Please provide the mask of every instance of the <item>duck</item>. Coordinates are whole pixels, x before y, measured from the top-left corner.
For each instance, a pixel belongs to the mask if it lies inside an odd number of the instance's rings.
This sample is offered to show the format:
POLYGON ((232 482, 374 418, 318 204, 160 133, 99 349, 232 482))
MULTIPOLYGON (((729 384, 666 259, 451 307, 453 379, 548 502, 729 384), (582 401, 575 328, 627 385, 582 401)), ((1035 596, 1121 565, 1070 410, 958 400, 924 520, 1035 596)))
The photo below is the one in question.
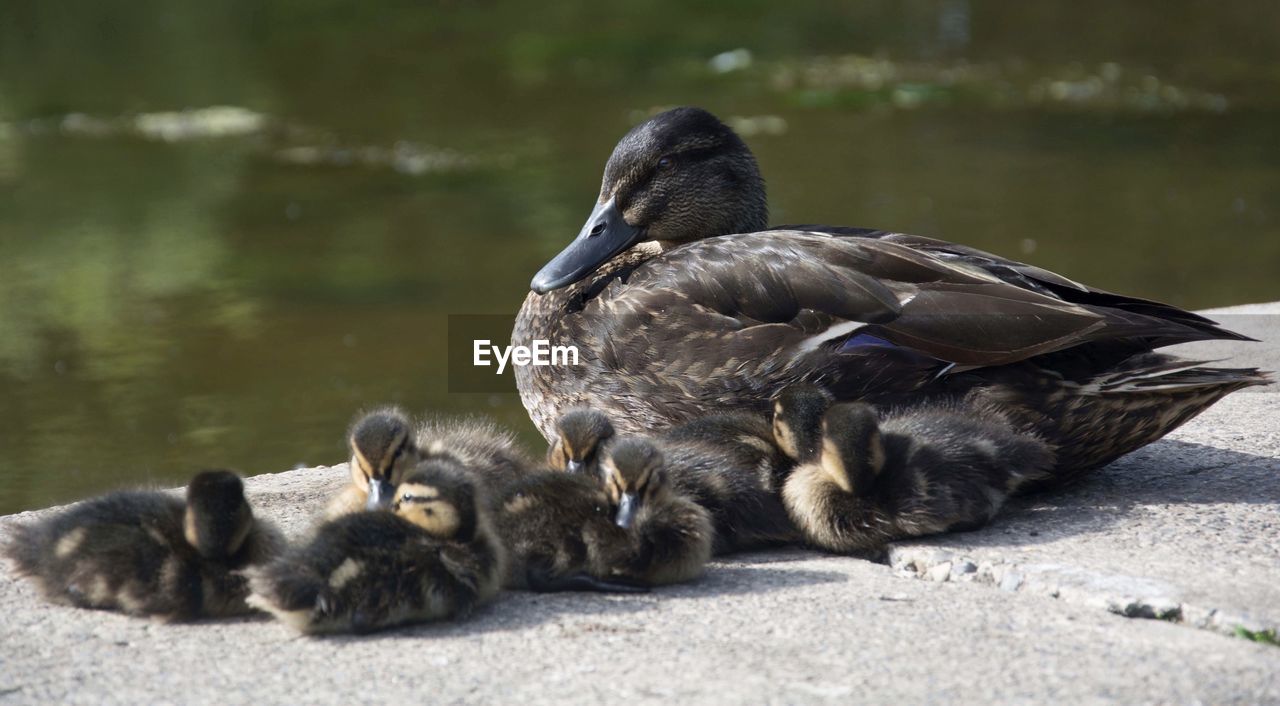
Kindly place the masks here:
POLYGON ((324 516, 329 519, 366 509, 375 509, 388 503, 396 483, 406 468, 411 468, 421 457, 414 440, 412 422, 400 408, 390 406, 376 409, 361 415, 353 422, 348 432, 348 444, 351 454, 349 462, 351 482, 332 498, 326 508, 324 516))
POLYGON ((655 439, 667 477, 683 494, 709 511, 714 529, 713 556, 794 544, 801 536, 780 501, 781 481, 795 465, 777 448, 769 421, 762 415, 745 413, 722 413, 705 415, 662 432, 655 439))
POLYGON ((599 477, 599 460, 616 435, 613 424, 603 412, 589 408, 573 408, 560 415, 556 421, 546 460, 548 467, 553 470, 575 474, 583 474, 591 478, 599 477))
POLYGON ((46 600, 62 605, 119 612, 173 622, 244 615, 252 612, 246 601, 249 591, 244 571, 272 560, 284 547, 283 535, 271 524, 255 517, 246 499, 240 477, 232 471, 219 469, 200 472, 189 481, 184 498, 160 491, 138 490, 117 491, 83 501, 38 522, 18 526, 4 549, 19 575, 33 580, 46 600))
POLYGON ((490 496, 506 485, 535 470, 537 466, 517 442, 513 432, 500 427, 490 419, 476 416, 432 417, 419 424, 415 432, 415 443, 424 459, 443 457, 454 459, 469 471, 490 496))
POLYGON ((509 574, 506 587, 540 592, 587 591, 618 593, 647 592, 648 585, 616 573, 614 569, 624 564, 632 549, 631 535, 615 523, 609 501, 595 475, 549 469, 526 475, 506 487, 493 504, 497 532, 509 554, 509 574))
POLYGON ((344 514, 319 526, 305 543, 297 545, 252 575, 249 603, 303 634, 366 633, 414 623, 463 618, 496 595, 506 575, 506 551, 493 528, 481 488, 470 473, 454 459, 436 458, 423 461, 408 471, 395 487, 390 506, 344 514))
MULTIPOLYGON (((779 478, 794 464, 776 447, 771 426, 765 416, 745 413, 707 414, 669 429, 651 440, 663 455, 666 478, 680 493, 708 510, 715 529, 713 551, 715 555, 790 544, 799 537, 779 499, 779 478)), ((555 438, 548 453, 548 464, 553 470, 584 474, 602 480, 599 462, 616 438, 611 420, 600 410, 576 408, 558 418, 555 438)))
POLYGON ((601 479, 610 501, 614 522, 631 534, 631 547, 609 567, 609 575, 637 581, 652 586, 692 581, 702 575, 711 557, 715 539, 711 515, 706 509, 681 493, 668 476, 661 451, 653 441, 640 437, 630 437, 618 440, 610 446, 601 463, 601 479))
POLYGON ((515 375, 522 402, 543 437, 554 438, 554 421, 567 409, 584 406, 605 411, 622 434, 641 434, 674 426, 715 410, 768 414, 770 400, 786 385, 805 382, 825 387, 840 401, 860 400, 878 407, 976 394, 1003 408, 1013 422, 1057 448, 1058 479, 1069 480, 1163 436, 1233 391, 1271 382, 1259 369, 1215 367, 1155 352, 1166 345, 1203 340, 1252 340, 1201 316, 1166 304, 1091 288, 1047 270, 959 244, 886 230, 808 224, 769 227, 765 183, 748 145, 708 110, 681 106, 655 115, 626 132, 605 165, 600 193, 579 235, 534 276, 513 328, 513 346, 541 340, 579 350, 578 366, 517 366, 515 375))
POLYGON ((771 415, 771 429, 776 445, 782 453, 795 463, 805 463, 814 460, 820 451, 822 442, 822 418, 834 402, 833 394, 816 385, 797 383, 783 388, 773 397, 771 415))
POLYGON ((432 458, 446 457, 465 467, 493 495, 503 486, 514 481, 533 468, 534 464, 518 446, 512 433, 499 428, 491 421, 476 417, 440 417, 416 424, 401 408, 387 406, 360 415, 352 425, 348 434, 351 482, 332 498, 326 507, 324 517, 328 519, 359 510, 384 509, 390 505, 394 489, 407 471, 432 458))
POLYGON ((718 457, 715 473, 735 475, 735 483, 744 484, 754 492, 762 491, 776 493, 792 465, 791 459, 777 445, 769 417, 761 414, 742 412, 712 412, 676 425, 660 432, 657 436, 665 448, 682 447, 718 457))
POLYGON ((998 411, 954 403, 928 403, 881 413, 865 402, 834 403, 826 392, 804 385, 787 388, 775 400, 775 430, 781 430, 779 444, 797 452, 797 464, 783 487, 782 498, 788 512, 812 545, 841 554, 880 550, 889 541, 944 532, 978 529, 994 518, 1004 502, 1026 485, 1051 475, 1055 460, 1053 450, 1040 438, 1017 431, 998 411))

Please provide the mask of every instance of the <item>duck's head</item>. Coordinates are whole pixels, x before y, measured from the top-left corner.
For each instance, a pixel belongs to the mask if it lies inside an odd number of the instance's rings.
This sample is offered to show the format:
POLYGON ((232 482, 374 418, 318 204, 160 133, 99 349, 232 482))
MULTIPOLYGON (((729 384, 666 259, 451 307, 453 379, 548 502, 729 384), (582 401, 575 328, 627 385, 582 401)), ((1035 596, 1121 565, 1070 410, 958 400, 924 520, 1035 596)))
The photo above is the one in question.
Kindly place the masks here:
POLYGON ((616 509, 615 522, 620 527, 629 528, 643 508, 662 501, 670 491, 666 474, 663 468, 663 454, 653 442, 642 438, 629 438, 618 441, 610 447, 601 465, 601 479, 613 505, 616 509))
POLYGON ((184 535, 188 543, 207 559, 226 559, 236 554, 244 543, 253 525, 252 511, 244 496, 242 480, 233 472, 224 469, 200 472, 188 484, 186 496, 187 504, 184 519, 184 535))
POLYGON ((352 425, 349 436, 349 443, 352 454, 350 465, 352 482, 368 494, 367 509, 385 508, 391 503, 395 485, 404 468, 416 461, 410 420, 403 412, 394 408, 386 408, 364 414, 352 425))
POLYGON ((553 469, 573 473, 583 473, 595 476, 598 472, 598 457, 604 446, 614 436, 614 429, 607 415, 595 409, 578 408, 571 410, 560 417, 556 424, 557 435, 548 452, 548 463, 553 469))
POLYGON ((822 420, 834 401, 831 394, 817 386, 806 384, 793 384, 782 389, 773 399, 773 431, 776 444, 788 457, 797 462, 807 462, 814 459, 822 445, 822 420))
POLYGON ((540 295, 579 281, 608 260, 639 243, 652 241, 666 246, 718 235, 761 230, 766 226, 768 214, 764 183, 755 159, 747 146, 732 130, 706 110, 682 106, 659 114, 633 128, 620 141, 607 162, 597 203, 576 239, 537 273, 530 286, 540 295))
POLYGON ((828 476, 846 492, 854 492, 858 485, 874 479, 879 473, 885 462, 885 451, 879 427, 878 415, 869 404, 853 402, 833 405, 822 419, 822 446, 819 463, 828 476))
POLYGON ((397 515, 420 527, 438 539, 464 542, 472 539, 476 534, 478 522, 477 490, 468 473, 460 464, 450 458, 440 457, 425 461, 405 473, 403 480, 396 486, 391 507, 397 515))

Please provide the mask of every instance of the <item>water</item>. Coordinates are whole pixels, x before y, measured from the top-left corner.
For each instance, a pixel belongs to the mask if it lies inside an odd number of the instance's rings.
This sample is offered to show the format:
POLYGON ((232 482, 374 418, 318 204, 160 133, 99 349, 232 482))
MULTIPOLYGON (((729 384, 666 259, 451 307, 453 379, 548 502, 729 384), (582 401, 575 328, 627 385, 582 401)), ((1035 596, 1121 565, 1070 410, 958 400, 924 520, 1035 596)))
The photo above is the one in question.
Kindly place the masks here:
POLYGON ((1121 3, 1045 2, 1019 5, 943 0, 819 4, 647 2, 621 11, 583 2, 528 9, 527 3, 304 3, 18 2, 0 3, 0 512, 47 505, 127 483, 179 483, 201 466, 230 466, 251 474, 342 460, 344 427, 359 408, 391 401, 419 411, 485 411, 537 441, 515 395, 449 395, 443 368, 446 315, 512 313, 533 272, 577 231, 593 200, 605 157, 628 126, 660 106, 699 103, 743 127, 769 181, 774 222, 822 222, 892 228, 956 240, 1032 261, 1099 286, 1195 307, 1280 298, 1280 4, 1168 2, 1152 13, 1121 3), (180 118, 163 112, 221 107, 180 118))

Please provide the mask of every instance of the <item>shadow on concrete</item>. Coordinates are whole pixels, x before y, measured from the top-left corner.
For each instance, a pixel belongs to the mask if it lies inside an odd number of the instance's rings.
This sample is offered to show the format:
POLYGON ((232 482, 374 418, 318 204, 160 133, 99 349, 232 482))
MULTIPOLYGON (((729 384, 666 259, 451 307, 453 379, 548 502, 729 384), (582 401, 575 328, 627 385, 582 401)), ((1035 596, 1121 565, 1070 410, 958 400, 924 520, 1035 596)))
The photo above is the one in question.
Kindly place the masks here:
MULTIPOLYGON (((782 569, 742 564, 712 566, 699 582, 671 587, 666 591, 673 597, 701 598, 707 596, 722 596, 740 594, 758 594, 798 587, 829 583, 847 582, 850 578, 844 573, 793 568, 782 569)), ((814 552, 796 551, 798 559, 814 559, 814 552)))
POLYGON ((1139 450, 1085 477, 1069 487, 1030 494, 1010 501, 991 525, 972 531, 920 539, 926 541, 952 537, 958 542, 990 546, 1028 546, 1079 534, 1099 533, 1149 506, 1233 504, 1280 506, 1280 459, 1238 452, 1191 442, 1164 440, 1139 450))
MULTIPOLYGON (((641 632, 646 622, 644 614, 657 610, 661 602, 740 594, 758 594, 804 586, 847 581, 848 577, 843 573, 797 569, 780 569, 735 564, 710 567, 702 578, 694 582, 656 588, 651 593, 629 595, 582 592, 540 593, 510 591, 500 594, 494 603, 480 608, 468 619, 407 626, 366 635, 335 635, 308 637, 335 643, 464 636, 522 630, 544 624, 557 624, 566 632, 628 632, 627 627, 615 624, 591 623, 592 616, 635 616, 635 632, 641 632)), ((797 558, 813 558, 813 553, 796 550, 797 558)))
POLYGON ((1020 504, 1057 505, 1103 504, 1120 508, 1153 504, 1272 504, 1280 502, 1280 459, 1176 440, 1164 440, 1139 450, 1085 477, 1078 484, 1059 490, 1032 495, 1020 499, 1020 504))

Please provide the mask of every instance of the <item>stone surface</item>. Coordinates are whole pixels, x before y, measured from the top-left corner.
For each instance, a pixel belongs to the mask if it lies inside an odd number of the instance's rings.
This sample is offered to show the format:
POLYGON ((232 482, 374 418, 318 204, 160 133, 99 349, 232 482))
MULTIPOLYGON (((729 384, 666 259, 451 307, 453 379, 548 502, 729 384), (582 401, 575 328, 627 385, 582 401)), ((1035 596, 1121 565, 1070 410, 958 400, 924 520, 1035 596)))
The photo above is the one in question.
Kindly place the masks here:
MULTIPOLYGON (((800 550, 750 554, 715 563, 702 581, 641 596, 507 594, 466 622, 424 626, 368 637, 302 638, 265 619, 171 626, 116 615, 44 605, 28 584, 0 575, 0 703, 276 702, 341 703, 385 701, 566 703, 571 702, 1045 702, 1280 703, 1280 648, 1232 636, 1238 627, 1260 630, 1280 628, 1280 396, 1271 389, 1236 394, 1162 441, 1118 461, 1072 489, 1017 501, 994 524, 979 531, 901 543, 888 551, 888 565, 800 550)), ((295 535, 304 531, 326 497, 346 481, 344 465, 259 476, 247 482, 256 509, 295 535)), ((1267 340, 1262 344, 1189 345, 1185 355, 1233 358, 1232 363, 1280 369, 1280 304, 1223 312, 1232 327, 1267 340)), ((0 518, 1 535, 40 512, 0 518)))

